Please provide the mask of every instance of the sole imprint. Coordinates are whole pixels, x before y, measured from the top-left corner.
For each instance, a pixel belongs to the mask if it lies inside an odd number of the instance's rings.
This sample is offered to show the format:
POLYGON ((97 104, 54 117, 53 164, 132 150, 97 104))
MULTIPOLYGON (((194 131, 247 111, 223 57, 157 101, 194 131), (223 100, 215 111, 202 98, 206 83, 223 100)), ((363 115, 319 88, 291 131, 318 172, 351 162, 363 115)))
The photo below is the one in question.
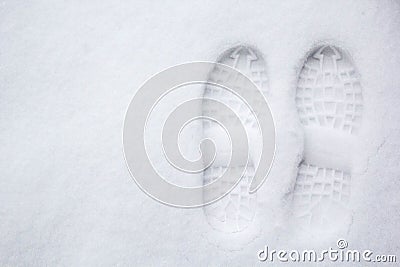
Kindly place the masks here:
POLYGON ((304 158, 299 167, 298 175, 295 184, 293 199, 294 216, 307 225, 317 226, 328 226, 342 224, 346 221, 351 219, 350 213, 347 207, 351 192, 351 160, 352 146, 356 140, 354 137, 360 128, 362 108, 363 110, 362 90, 358 74, 348 54, 338 47, 327 45, 323 45, 314 50, 307 58, 299 75, 296 93, 296 105, 300 120, 305 132, 304 158))
MULTIPOLYGON (((256 194, 249 194, 249 189, 251 181, 254 175, 254 162, 250 161, 242 179, 236 187, 226 196, 220 200, 204 207, 204 212, 208 222, 214 228, 223 232, 240 232, 250 225, 254 219, 257 205, 257 198, 256 194)), ((265 93, 267 89, 267 78, 264 60, 258 51, 253 48, 245 46, 239 46, 226 50, 219 59, 218 62, 235 68, 247 76, 265 93)), ((244 123, 246 129, 256 127, 256 122, 251 117, 249 111, 244 103, 225 90, 215 86, 206 86, 204 93, 204 97, 202 109, 203 115, 213 117, 213 114, 220 111, 211 105, 206 98, 211 98, 225 103, 242 118, 247 118, 244 123)), ((215 180, 221 176, 227 168, 232 168, 234 172, 239 166, 229 166, 229 152, 224 145, 221 152, 224 158, 218 160, 210 167, 205 170, 203 174, 203 183, 207 184, 215 180), (227 159, 227 163, 223 161, 227 159)), ((204 137, 209 137, 215 135, 218 130, 218 126, 207 121, 203 122, 203 129, 204 137)), ((228 115, 223 123, 230 123, 228 115)), ((238 176, 241 176, 238 170, 238 176)))

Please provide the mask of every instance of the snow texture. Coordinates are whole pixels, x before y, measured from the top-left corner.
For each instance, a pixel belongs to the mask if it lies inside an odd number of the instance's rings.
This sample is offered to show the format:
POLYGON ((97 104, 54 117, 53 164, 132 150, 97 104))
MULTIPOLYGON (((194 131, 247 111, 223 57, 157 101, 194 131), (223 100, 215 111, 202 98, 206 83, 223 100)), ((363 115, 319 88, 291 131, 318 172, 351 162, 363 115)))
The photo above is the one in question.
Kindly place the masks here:
MULTIPOLYGON (((257 252, 266 245, 276 249, 306 249, 334 247, 338 238, 346 238, 351 249, 369 249, 381 254, 400 254, 400 179, 400 74, 400 3, 396 1, 251 1, 12 1, 2 0, 0 6, 0 184, 0 266, 134 266, 235 266, 266 265, 257 259, 257 252), (243 43, 258 49, 265 60, 269 91, 268 98, 277 127, 277 148, 275 161, 268 179, 257 193, 258 205, 252 225, 237 233, 223 233, 210 227, 202 209, 182 209, 169 207, 155 201, 142 192, 130 177, 122 152, 122 128, 125 112, 133 95, 143 82, 154 74, 170 66, 191 61, 214 61, 225 51, 243 43), (292 222, 293 210, 292 199, 299 165, 303 157, 305 135, 297 111, 295 99, 298 77, 310 51, 327 42, 348 51, 360 76, 363 98, 363 115, 356 146, 342 146, 342 153, 351 154, 352 165, 350 201, 348 205, 352 219, 345 235, 339 236, 304 230, 292 222)), ((155 131, 164 115, 155 115, 148 140, 152 148, 151 159, 163 166, 157 154, 160 133, 155 131)), ((182 142, 186 155, 196 155, 199 133, 195 126, 185 133, 182 142)), ((202 94, 194 90, 190 95, 202 94)), ((162 170, 166 175, 174 171, 162 170)))

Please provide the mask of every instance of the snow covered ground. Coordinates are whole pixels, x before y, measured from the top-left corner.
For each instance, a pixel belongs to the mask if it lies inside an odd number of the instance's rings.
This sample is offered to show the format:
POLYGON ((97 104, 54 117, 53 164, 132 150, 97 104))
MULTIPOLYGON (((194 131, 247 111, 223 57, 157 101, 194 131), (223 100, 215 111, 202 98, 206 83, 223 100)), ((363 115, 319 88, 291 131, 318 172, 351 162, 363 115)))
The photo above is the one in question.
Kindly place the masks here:
POLYGON ((379 254, 396 254, 400 258, 400 165, 400 3, 395 1, 170 1, 4 1, 0 4, 0 266, 46 265, 79 266, 141 265, 145 266, 266 265, 257 259, 257 252, 266 245, 275 249, 314 249, 335 246, 337 239, 345 238, 351 249, 369 249, 379 254), (236 246, 232 245, 241 237, 214 231, 207 222, 202 209, 181 209, 168 207, 155 201, 142 192, 131 179, 122 153, 122 128, 125 112, 135 92, 146 79, 169 66, 191 61, 213 61, 226 50, 238 44, 248 44, 257 48, 263 55, 269 80, 270 103, 277 127, 277 145, 276 158, 269 178, 257 193, 260 201, 252 234, 254 238, 236 246), (364 101, 363 122, 354 159, 351 209, 353 220, 347 234, 330 239, 309 235, 298 237, 290 222, 290 200, 303 150, 303 136, 294 100, 298 76, 308 52, 319 42, 330 42, 348 50, 360 74, 364 101))

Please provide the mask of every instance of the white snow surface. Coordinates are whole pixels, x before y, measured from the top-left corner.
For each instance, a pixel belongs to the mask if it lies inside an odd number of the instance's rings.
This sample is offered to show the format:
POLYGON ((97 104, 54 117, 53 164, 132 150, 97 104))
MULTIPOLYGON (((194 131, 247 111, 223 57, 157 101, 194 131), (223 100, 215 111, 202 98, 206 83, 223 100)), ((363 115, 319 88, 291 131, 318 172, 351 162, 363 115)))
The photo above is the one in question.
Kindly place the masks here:
MULTIPOLYGON (((354 160, 352 195, 353 222, 345 238, 352 249, 369 249, 381 254, 396 254, 400 258, 400 118, 400 3, 395 1, 175 1, 14 1, 2 0, 0 7, 0 266, 206 266, 244 266, 269 264, 257 260, 257 252, 266 245, 273 249, 306 249, 334 247, 339 236, 328 240, 320 236, 298 237, 291 234, 289 196, 295 180, 303 148, 303 136, 294 102, 297 77, 308 51, 320 42, 330 42, 349 51, 361 76, 364 101, 363 123, 354 160), (260 228, 254 240, 233 248, 228 243, 235 243, 235 237, 219 236, 207 223, 202 209, 179 209, 160 204, 141 191, 131 178, 124 160, 122 145, 122 129, 125 112, 135 92, 146 79, 169 66, 191 61, 214 61, 227 49, 239 44, 248 44, 258 48, 267 62, 270 95, 269 99, 277 130, 277 145, 276 158, 268 179, 257 193, 261 202, 257 210, 257 223, 260 228)), ((197 150, 195 131, 187 136, 187 146, 197 150)))

